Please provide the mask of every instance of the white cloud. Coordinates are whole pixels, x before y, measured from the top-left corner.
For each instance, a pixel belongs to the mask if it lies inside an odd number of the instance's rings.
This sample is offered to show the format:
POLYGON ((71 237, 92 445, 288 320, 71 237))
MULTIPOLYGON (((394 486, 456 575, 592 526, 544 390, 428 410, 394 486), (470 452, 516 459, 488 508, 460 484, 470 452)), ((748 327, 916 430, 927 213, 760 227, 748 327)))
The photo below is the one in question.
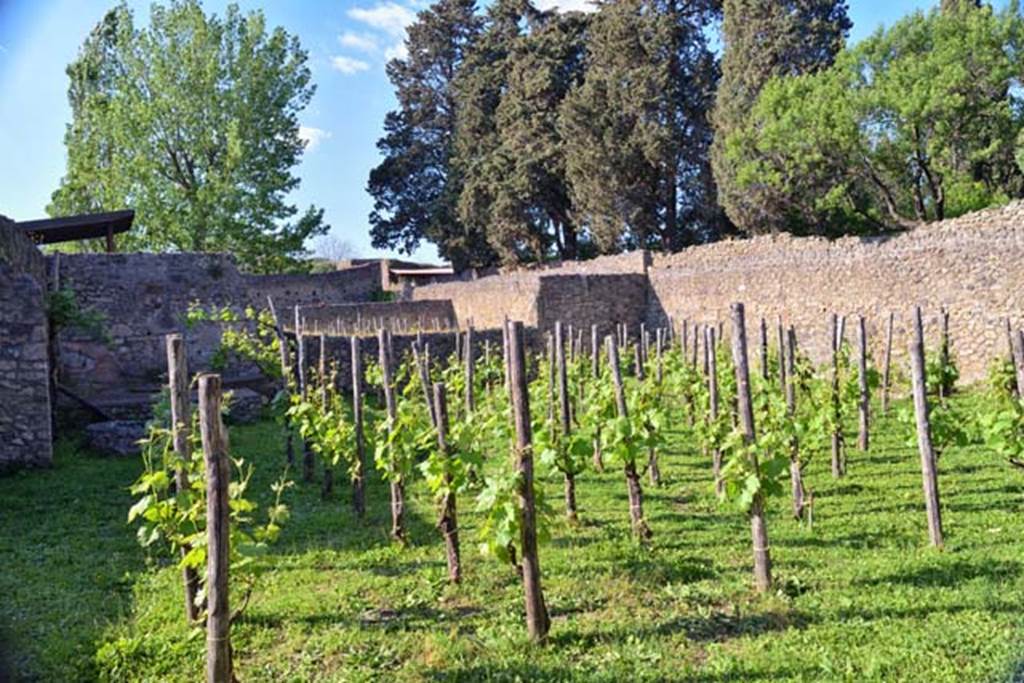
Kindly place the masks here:
POLYGON ((542 11, 547 11, 553 9, 563 12, 573 11, 590 12, 596 11, 596 4, 591 0, 535 0, 534 4, 536 8, 542 11))
POLYGON ((355 20, 366 24, 374 28, 385 32, 394 37, 403 37, 406 27, 416 21, 416 13, 408 7, 395 2, 387 1, 370 8, 353 8, 348 11, 348 16, 355 20))
POLYGON ((384 55, 386 61, 390 61, 393 59, 400 59, 405 60, 408 56, 408 51, 404 39, 387 48, 384 55))
POLYGON ((375 52, 378 48, 378 43, 376 37, 367 33, 358 33, 347 31, 338 38, 341 45, 365 52, 375 52))
POLYGON ((369 64, 363 61, 353 58, 340 55, 331 57, 331 66, 342 73, 351 75, 369 69, 369 64))
POLYGON ((322 141, 331 137, 331 133, 320 128, 304 126, 300 125, 298 134, 300 139, 304 141, 306 145, 306 151, 313 151, 322 141))

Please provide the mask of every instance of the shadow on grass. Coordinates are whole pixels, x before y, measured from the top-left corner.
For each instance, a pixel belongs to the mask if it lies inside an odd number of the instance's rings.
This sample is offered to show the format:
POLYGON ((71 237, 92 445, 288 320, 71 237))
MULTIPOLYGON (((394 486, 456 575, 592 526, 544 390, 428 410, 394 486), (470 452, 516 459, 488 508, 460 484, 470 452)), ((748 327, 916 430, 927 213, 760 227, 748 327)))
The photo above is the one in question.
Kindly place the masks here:
POLYGON ((1002 560, 986 561, 975 561, 957 560, 947 564, 924 567, 914 571, 897 573, 856 581, 860 585, 870 586, 891 585, 906 585, 926 587, 952 587, 961 583, 981 578, 996 581, 1008 581, 1018 578, 1021 573, 1022 566, 1020 562, 1002 560))

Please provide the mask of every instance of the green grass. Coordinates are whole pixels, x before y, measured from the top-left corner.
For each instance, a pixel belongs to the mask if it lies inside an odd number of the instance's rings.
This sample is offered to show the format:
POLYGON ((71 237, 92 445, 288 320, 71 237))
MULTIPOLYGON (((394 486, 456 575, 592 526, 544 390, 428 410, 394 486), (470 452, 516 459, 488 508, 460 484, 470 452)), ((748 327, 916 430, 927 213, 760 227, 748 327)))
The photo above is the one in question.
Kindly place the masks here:
MULTIPOLYGON (((899 425, 882 420, 869 454, 850 451, 848 477, 833 481, 824 455, 811 464, 807 478, 816 498, 814 531, 791 521, 786 497, 771 503, 768 524, 777 590, 763 597, 752 592, 749 528, 743 516, 713 500, 709 464, 676 433, 662 461, 663 487, 645 487, 646 514, 656 537, 648 548, 630 541, 624 481, 618 471, 585 474, 578 485, 581 526, 553 525, 552 541, 540 548, 544 590, 553 619, 550 643, 537 649, 525 640, 521 586, 512 569, 477 555, 472 502, 460 499, 465 583, 446 586, 443 548, 431 504, 421 483, 411 488, 411 548, 389 544, 386 486, 372 480, 365 523, 354 520, 344 486, 332 501, 321 502, 317 487, 300 485, 289 495, 294 517, 270 555, 259 562, 260 580, 249 611, 232 630, 237 670, 242 681, 482 680, 903 681, 1011 681, 1021 656, 1024 615, 1024 476, 978 446, 952 450, 939 461, 946 550, 928 549, 918 458, 899 425)), ((30 680, 196 681, 202 678, 204 638, 183 624, 179 575, 174 567, 148 562, 124 520, 130 501, 125 489, 139 471, 138 463, 85 457, 64 446, 54 469, 0 480, 0 621, 13 639, 15 671, 30 680)), ((268 423, 232 429, 232 448, 259 464, 254 490, 262 490, 279 472, 281 446, 276 425, 268 423)), ((560 502, 560 481, 545 481, 550 500, 560 502)), ((969 412, 976 397, 957 398, 969 412)))

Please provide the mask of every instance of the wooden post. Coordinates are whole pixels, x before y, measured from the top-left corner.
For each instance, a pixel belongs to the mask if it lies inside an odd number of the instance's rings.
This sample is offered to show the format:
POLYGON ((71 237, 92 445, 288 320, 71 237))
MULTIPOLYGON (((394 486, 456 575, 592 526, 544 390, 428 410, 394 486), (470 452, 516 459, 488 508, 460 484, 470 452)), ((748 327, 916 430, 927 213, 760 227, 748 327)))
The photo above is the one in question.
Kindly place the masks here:
POLYGON ((326 336, 320 333, 319 339, 318 376, 318 380, 320 384, 320 393, 321 405, 326 408, 328 401, 328 387, 327 374, 326 351, 326 336))
MULTIPOLYGON (((706 375, 709 393, 709 405, 708 420, 712 423, 716 422, 719 416, 719 403, 717 369, 717 360, 714 352, 715 344, 714 339, 716 330, 712 327, 706 327, 704 331, 708 360, 708 371, 706 375)), ((722 451, 716 447, 712 454, 713 472, 716 494, 721 496, 724 490, 724 481, 721 476, 722 462, 722 451)))
MULTIPOLYGON (((190 491, 190 484, 187 468, 191 458, 189 439, 192 424, 189 397, 189 378, 186 353, 182 336, 178 334, 166 335, 166 346, 169 382, 173 450, 175 454, 175 488, 180 493, 190 491)), ((190 624, 199 618, 199 607, 195 604, 199 588, 199 576, 193 567, 183 567, 183 574, 185 609, 186 618, 190 624)), ((184 545, 181 549, 182 558, 191 550, 191 545, 184 545)))
POLYGON ((692 359, 691 365, 695 369, 698 367, 698 358, 701 326, 699 324, 695 323, 693 327, 693 336, 692 359))
POLYGON ((549 422, 553 422, 555 418, 556 388, 556 366, 554 341, 554 337, 551 332, 547 332, 545 336, 547 359, 547 384, 548 388, 547 397, 547 418, 549 422))
POLYGON ((462 336, 460 331, 457 327, 454 332, 454 351, 456 362, 462 359, 462 347, 461 349, 462 336))
POLYGON ((777 327, 778 361, 778 369, 781 392, 784 397, 787 393, 787 380, 786 351, 785 336, 783 326, 780 318, 777 327))
POLYGON ((915 307, 913 312, 914 338, 910 345, 911 373, 917 432, 930 541, 932 546, 942 547, 943 539, 939 493, 935 455, 931 439, 929 413, 925 375, 924 338, 920 307, 915 307))
MULTIPOLYGON (((448 490, 441 503, 441 514, 438 526, 441 531, 445 541, 449 580, 452 583, 459 583, 461 579, 461 569, 455 493, 453 489, 452 476, 450 472, 446 476, 448 490)), ((444 383, 434 383, 433 390, 437 424, 438 446, 443 457, 451 459, 451 454, 447 445, 448 417, 445 388, 444 383)))
POLYGON ((465 362, 465 405, 467 417, 473 413, 475 409, 474 384, 475 354, 473 346, 473 325, 468 325, 466 333, 464 352, 465 362))
POLYGON ((353 506, 357 515, 362 518, 365 514, 365 474, 366 470, 363 425, 363 407, 362 384, 363 377, 359 337, 354 335, 350 337, 351 351, 352 390, 354 434, 356 453, 356 466, 352 476, 353 494, 353 506))
POLYGON ((636 378, 641 381, 645 380, 646 376, 645 372, 644 355, 642 351, 642 343, 638 342, 634 349, 634 370, 636 378))
MULTIPOLYGON (((551 626, 541 587, 541 573, 537 543, 535 502, 534 497, 532 439, 528 386, 525 364, 525 345, 522 322, 515 321, 509 329, 511 394, 516 434, 516 468, 519 475, 519 505, 522 517, 520 540, 522 555, 522 574, 525 600, 527 631, 532 642, 543 642, 551 626)), ((561 336, 560 324, 556 323, 556 338, 561 336)))
POLYGON ((640 323, 640 344, 642 348, 641 357, 645 365, 649 359, 650 335, 645 323, 640 323))
POLYGON ((890 393, 890 375, 892 344, 893 337, 894 317, 894 313, 890 311, 888 319, 884 357, 883 375, 882 382, 882 393, 881 406, 883 414, 887 413, 888 409, 890 393))
MULTIPOLYGON (((555 321, 554 344, 559 413, 559 424, 561 436, 559 448, 565 448, 571 429, 571 409, 570 404, 564 339, 562 321, 555 321)), ((575 477, 573 471, 564 471, 564 495, 567 519, 571 522, 577 522, 577 507, 575 489, 575 477)), ((515 390, 515 380, 513 376, 513 398, 515 390)), ((510 338, 514 337, 514 327, 510 338)), ((521 332, 521 323, 517 323, 521 332)))
POLYGON ((865 318, 861 314, 858 318, 858 364, 859 398, 858 406, 859 410, 859 425, 858 446, 861 451, 867 451, 869 447, 869 392, 867 374, 867 347, 865 318))
MULTIPOLYGON (((804 487, 802 481, 802 471, 799 456, 799 443, 794 439, 791 445, 790 462, 791 488, 794 519, 802 519, 804 506, 804 487)), ((791 417, 795 414, 796 406, 796 338, 794 326, 789 326, 786 335, 786 347, 785 362, 789 379, 786 388, 787 411, 791 417)))
POLYGON ((841 350, 845 336, 845 323, 846 317, 843 315, 838 317, 838 326, 835 337, 835 346, 837 350, 841 350))
POLYGON ((428 415, 432 425, 436 427, 437 422, 435 412, 435 406, 431 396, 431 386, 424 347, 420 343, 418 339, 412 346, 414 360, 426 403, 428 415))
MULTIPOLYGON (((277 314, 272 297, 268 295, 267 300, 273 323, 274 333, 278 341, 282 378, 282 390, 286 396, 291 393, 293 381, 292 365, 290 357, 289 344, 277 314)), ((286 442, 286 460, 289 466, 294 464, 293 434, 286 421, 284 427, 286 442)))
POLYGON ((502 341, 503 357, 504 379, 504 390, 509 392, 509 352, 508 331, 507 329, 509 320, 505 315, 502 326, 502 341))
POLYGON ((1016 382, 1022 393, 1024 393, 1024 331, 1019 330, 1011 339, 1014 362, 1016 382))
POLYGON ((598 326, 595 324, 591 324, 591 368, 594 379, 598 379, 600 376, 600 350, 598 332, 598 326))
MULTIPOLYGON (((743 303, 733 303, 732 308, 733 336, 732 341, 732 351, 735 365, 739 416, 746 443, 751 446, 755 443, 756 437, 747 356, 744 308, 743 303)), ((771 588, 771 564, 764 508, 764 495, 761 490, 754 495, 749 514, 751 526, 754 566, 755 585, 758 592, 765 592, 771 588)), ((757 452, 752 450, 750 455, 753 472, 760 472, 757 452)))
POLYGON ((834 478, 841 478, 844 474, 842 443, 842 435, 839 368, 839 353, 841 346, 842 331, 840 319, 833 313, 831 318, 832 324, 832 341, 831 403, 832 413, 837 419, 831 434, 831 468, 834 478))
POLYGON ((207 545, 207 574, 205 587, 207 595, 206 652, 206 683, 230 683, 234 681, 230 640, 229 579, 230 536, 229 521, 229 495, 230 475, 226 434, 221 421, 221 377, 215 374, 201 374, 199 378, 199 400, 200 428, 204 457, 207 502, 206 517, 207 545))
MULTIPOLYGON (((390 437, 394 430, 397 417, 397 413, 393 382, 392 364, 392 341, 390 332, 382 327, 378 332, 378 345, 379 361, 382 372, 382 378, 389 442, 388 449, 391 450, 390 437)), ((394 540, 401 541, 405 540, 404 523, 404 481, 394 473, 389 476, 392 523, 391 535, 394 540)))
POLYGON ((763 316, 760 320, 760 353, 761 371, 762 379, 766 381, 769 379, 768 354, 768 337, 766 320, 763 316))
POLYGON ((1008 357, 1015 370, 1012 381, 1011 392, 1014 397, 1019 398, 1021 394, 1021 387, 1019 384, 1017 374, 1019 371, 1017 370, 1018 366, 1016 359, 1014 337, 1012 330, 1010 318, 1006 316, 1005 321, 1005 328, 1009 354, 1008 357))
POLYGON ((684 359, 687 357, 688 349, 688 320, 683 318, 681 325, 680 342, 681 352, 684 359))
MULTIPOLYGON (((947 308, 942 307, 940 313, 940 365, 943 369, 947 367, 950 361, 949 340, 949 312, 947 308)), ((943 377, 939 384, 939 393, 940 399, 945 399, 948 395, 948 390, 953 388, 946 389, 945 382, 943 377)))
POLYGON ((656 331, 656 381, 659 386, 663 383, 664 374, 663 353, 663 348, 665 344, 665 330, 659 327, 656 331))
POLYGON ((796 336, 794 326, 789 326, 786 332, 786 350, 785 357, 786 373, 788 380, 785 388, 785 392, 788 410, 791 414, 795 412, 796 394, 796 336))
MULTIPOLYGON (((630 460, 625 463, 624 470, 630 507, 631 525, 634 534, 642 539, 649 539, 652 535, 651 530, 647 525, 643 515, 643 497, 639 474, 634 461, 630 460)), ((618 350, 612 337, 609 336, 606 341, 608 360, 612 375, 616 399, 617 411, 620 417, 627 417, 628 413, 618 355, 618 350)))
MULTIPOLYGON (((294 314, 295 330, 297 342, 297 374, 300 394, 304 400, 308 400, 309 394, 309 386, 307 370, 308 356, 307 337, 302 334, 301 321, 298 306, 294 306, 294 314)), ((308 483, 314 481, 315 476, 314 471, 315 463, 313 450, 307 440, 303 439, 303 480, 308 483)))

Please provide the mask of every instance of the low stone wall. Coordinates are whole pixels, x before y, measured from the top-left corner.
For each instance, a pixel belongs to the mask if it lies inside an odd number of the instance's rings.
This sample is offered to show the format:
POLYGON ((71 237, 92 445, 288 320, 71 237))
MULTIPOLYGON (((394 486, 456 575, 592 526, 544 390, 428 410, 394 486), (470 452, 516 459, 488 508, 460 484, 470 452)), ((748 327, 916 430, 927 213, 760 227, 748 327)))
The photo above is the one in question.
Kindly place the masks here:
POLYGON ((409 295, 412 301, 435 300, 451 300, 459 326, 464 327, 471 323, 479 329, 500 328, 506 316, 510 319, 523 321, 527 326, 536 326, 538 322, 538 299, 540 290, 541 272, 521 271, 512 273, 482 277, 476 280, 434 284, 414 288, 409 295))
POLYGON ((0 216, 0 472, 26 467, 46 466, 52 464, 52 440, 49 384, 48 329, 45 300, 45 262, 30 240, 6 219, 0 216))
MULTIPOLYGON (((347 304, 323 304, 299 307, 300 324, 303 334, 314 335, 324 334, 339 335, 375 335, 382 326, 394 333, 449 330, 457 327, 457 321, 451 300, 424 300, 420 301, 355 303, 347 304)), ((285 321, 284 327, 290 331, 294 331, 294 322, 285 321)))
MULTIPOLYGON (((61 379, 74 391, 103 407, 111 402, 123 401, 126 393, 135 393, 143 404, 154 391, 158 391, 166 375, 165 334, 185 331, 189 367, 195 372, 208 368, 220 341, 220 325, 201 323, 185 330, 185 318, 190 304, 197 303, 202 307, 227 306, 240 310, 248 306, 266 308, 269 295, 283 319, 291 319, 294 306, 341 301, 369 301, 380 288, 380 270, 377 264, 328 273, 291 275, 252 275, 240 273, 232 257, 222 254, 99 254, 61 255, 60 261, 61 279, 75 290, 81 305, 105 315, 109 340, 96 339, 75 329, 61 332, 59 342, 61 379)), ((226 370, 225 376, 246 379, 257 371, 252 366, 238 365, 226 370)))

